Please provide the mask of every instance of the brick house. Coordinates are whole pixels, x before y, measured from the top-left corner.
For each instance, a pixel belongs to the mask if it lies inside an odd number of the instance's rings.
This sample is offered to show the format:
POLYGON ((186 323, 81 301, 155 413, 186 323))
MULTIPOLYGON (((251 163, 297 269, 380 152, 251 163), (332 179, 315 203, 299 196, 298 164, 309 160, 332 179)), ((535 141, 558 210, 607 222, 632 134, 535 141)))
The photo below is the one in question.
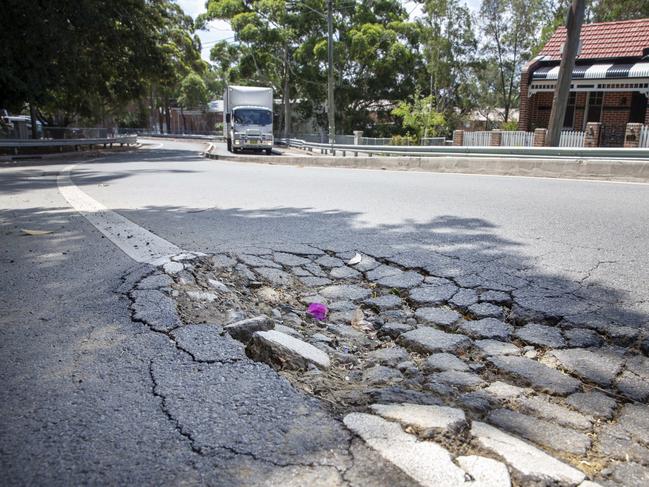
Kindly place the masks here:
MULTIPOLYGON (((649 123, 648 99, 649 95, 649 19, 627 21, 586 24, 582 26, 579 49, 575 67, 573 71, 571 89, 564 124, 566 130, 584 130, 587 122, 600 122, 600 145, 612 147, 624 145, 626 123, 649 123)), ((558 29, 536 57, 524 68, 521 76, 519 129, 527 131, 548 127, 554 89, 557 79, 561 55, 567 32, 563 27, 558 29)))

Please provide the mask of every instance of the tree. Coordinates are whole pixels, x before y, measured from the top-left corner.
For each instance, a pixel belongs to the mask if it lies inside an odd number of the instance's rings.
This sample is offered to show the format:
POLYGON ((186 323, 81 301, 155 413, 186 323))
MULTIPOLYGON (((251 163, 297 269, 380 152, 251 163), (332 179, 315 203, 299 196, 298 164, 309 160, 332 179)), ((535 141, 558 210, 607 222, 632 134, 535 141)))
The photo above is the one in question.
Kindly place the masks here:
POLYGON ((426 97, 421 97, 420 92, 416 91, 412 102, 402 101, 392 110, 392 114, 403 119, 403 126, 411 130, 416 137, 418 141, 423 137, 430 135, 443 135, 446 131, 446 122, 443 114, 431 109, 435 104, 432 94, 426 97))
POLYGON ((208 101, 208 94, 207 87, 203 79, 196 72, 191 72, 182 80, 179 91, 177 102, 181 109, 181 114, 183 121, 183 128, 185 132, 187 131, 186 122, 184 111, 185 108, 200 108, 204 109, 208 101))
POLYGON ((595 22, 612 21, 640 19, 649 17, 649 2, 646 0, 591 0, 591 7, 592 17, 595 22))
POLYGON ((508 121, 512 107, 516 106, 518 98, 520 74, 523 64, 531 58, 532 51, 540 34, 541 28, 547 18, 548 7, 547 0, 483 0, 480 11, 480 15, 483 20, 484 51, 489 61, 497 67, 495 84, 497 88, 499 108, 504 108, 504 122, 508 121))
POLYGON ((457 0, 425 0, 423 10, 425 15, 421 23, 423 51, 426 62, 426 69, 429 76, 428 83, 428 92, 434 96, 429 99, 435 102, 435 106, 429 109, 444 112, 446 119, 451 120, 475 107, 475 99, 470 95, 469 84, 473 82, 472 76, 477 65, 477 43, 469 10, 457 0))

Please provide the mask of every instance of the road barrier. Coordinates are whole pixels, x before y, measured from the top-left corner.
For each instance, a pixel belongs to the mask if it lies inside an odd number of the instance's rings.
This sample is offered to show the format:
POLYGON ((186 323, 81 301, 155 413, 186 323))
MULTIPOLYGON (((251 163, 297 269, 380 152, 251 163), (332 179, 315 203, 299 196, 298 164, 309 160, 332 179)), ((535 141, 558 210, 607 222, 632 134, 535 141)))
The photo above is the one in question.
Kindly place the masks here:
POLYGON ((279 139, 283 144, 310 152, 318 151, 324 155, 348 155, 358 156, 358 154, 396 156, 431 157, 443 156, 482 157, 548 158, 557 159, 565 158, 572 159, 616 159, 649 161, 649 148, 612 148, 594 147, 590 148, 578 147, 528 147, 484 146, 407 146, 331 144, 309 142, 299 139, 279 139))
POLYGON ((96 138, 66 139, 0 139, 0 150, 12 152, 16 154, 27 149, 33 150, 37 149, 40 152, 52 152, 58 149, 60 153, 66 148, 72 148, 76 151, 86 147, 90 148, 98 146, 109 147, 113 148, 113 145, 125 146, 129 146, 137 143, 137 136, 123 136, 96 138))

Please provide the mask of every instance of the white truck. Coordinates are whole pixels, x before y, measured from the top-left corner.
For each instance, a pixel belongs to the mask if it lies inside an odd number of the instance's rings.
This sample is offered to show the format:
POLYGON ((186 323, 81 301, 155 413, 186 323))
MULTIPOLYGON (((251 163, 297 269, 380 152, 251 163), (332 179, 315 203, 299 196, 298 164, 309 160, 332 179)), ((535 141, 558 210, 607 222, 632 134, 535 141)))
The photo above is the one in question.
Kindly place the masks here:
POLYGON ((243 149, 250 149, 265 152, 270 155, 273 147, 273 88, 241 86, 227 86, 224 95, 224 136, 227 142, 227 149, 232 152, 237 152, 243 149))

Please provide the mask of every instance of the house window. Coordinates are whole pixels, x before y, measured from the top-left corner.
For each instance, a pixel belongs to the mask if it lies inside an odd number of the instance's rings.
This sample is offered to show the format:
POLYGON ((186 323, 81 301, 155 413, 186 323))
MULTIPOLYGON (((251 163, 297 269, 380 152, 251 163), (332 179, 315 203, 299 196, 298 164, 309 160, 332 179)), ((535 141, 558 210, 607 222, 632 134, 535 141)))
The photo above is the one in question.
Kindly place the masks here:
POLYGON ((603 97, 603 92, 590 92, 588 100, 588 111, 586 121, 589 122, 600 122, 601 118, 602 111, 603 97))
POLYGON ((563 128, 573 128, 574 124, 575 111, 576 99, 576 93, 572 91, 569 95, 568 101, 564 118, 563 124, 563 128))

